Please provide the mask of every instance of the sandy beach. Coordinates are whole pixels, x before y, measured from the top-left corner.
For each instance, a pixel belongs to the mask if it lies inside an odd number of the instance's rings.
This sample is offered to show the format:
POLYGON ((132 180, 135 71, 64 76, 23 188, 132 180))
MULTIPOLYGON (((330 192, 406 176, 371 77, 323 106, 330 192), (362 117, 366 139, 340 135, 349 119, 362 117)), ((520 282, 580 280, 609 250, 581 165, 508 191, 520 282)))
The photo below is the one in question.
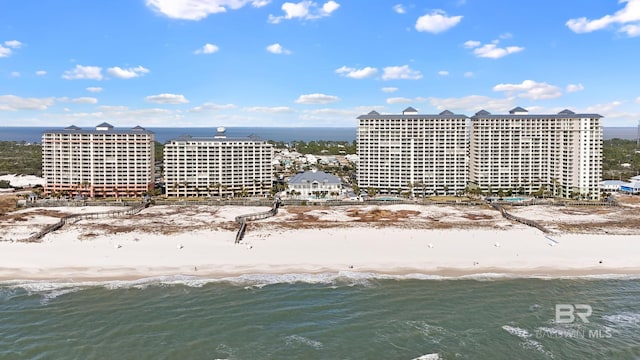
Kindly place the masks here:
POLYGON ((514 213, 538 220, 553 229, 550 234, 502 218, 496 210, 485 206, 447 206, 399 205, 377 206, 354 205, 343 207, 283 207, 276 217, 250 223, 241 245, 234 242, 238 225, 233 221, 237 215, 269 210, 263 207, 215 206, 153 206, 133 216, 79 220, 45 236, 39 243, 18 242, 66 214, 112 210, 116 207, 36 208, 24 209, 3 215, 0 221, 0 280, 26 279, 67 281, 133 279, 161 276, 182 275, 211 278, 255 274, 328 273, 344 271, 389 274, 420 274, 450 277, 478 274, 501 274, 517 276, 571 276, 623 274, 640 276, 640 231, 635 227, 614 227, 611 222, 630 211, 633 218, 633 208, 622 207, 561 209, 557 207, 537 207, 518 208, 514 213), (589 230, 584 232, 566 230, 571 228, 589 230))

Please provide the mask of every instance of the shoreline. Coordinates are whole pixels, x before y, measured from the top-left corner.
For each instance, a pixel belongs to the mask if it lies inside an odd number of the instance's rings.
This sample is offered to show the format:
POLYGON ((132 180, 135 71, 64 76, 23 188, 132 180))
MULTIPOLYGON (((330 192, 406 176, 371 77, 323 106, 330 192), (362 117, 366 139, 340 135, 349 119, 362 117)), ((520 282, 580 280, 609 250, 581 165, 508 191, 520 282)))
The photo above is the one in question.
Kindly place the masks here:
POLYGON ((66 276, 35 276, 31 273, 23 277, 19 271, 13 272, 6 269, 0 272, 0 286, 19 286, 25 284, 38 284, 86 286, 99 286, 114 283, 119 283, 132 285, 151 284, 187 284, 196 282, 198 286, 209 283, 241 283, 249 285, 263 285, 281 283, 330 283, 343 281, 392 280, 402 281, 417 280, 437 281, 452 280, 496 281, 511 280, 631 280, 640 279, 640 268, 613 269, 535 269, 515 271, 511 269, 488 268, 469 271, 454 268, 438 269, 428 272, 409 269, 384 272, 349 269, 344 270, 322 269, 313 271, 289 268, 285 271, 239 272, 203 272, 197 275, 177 272, 153 272, 138 276, 130 275, 96 276, 94 272, 89 271, 90 275, 73 276, 83 272, 69 272, 69 269, 51 269, 62 271, 66 276), (10 273, 17 276, 6 275, 10 273))

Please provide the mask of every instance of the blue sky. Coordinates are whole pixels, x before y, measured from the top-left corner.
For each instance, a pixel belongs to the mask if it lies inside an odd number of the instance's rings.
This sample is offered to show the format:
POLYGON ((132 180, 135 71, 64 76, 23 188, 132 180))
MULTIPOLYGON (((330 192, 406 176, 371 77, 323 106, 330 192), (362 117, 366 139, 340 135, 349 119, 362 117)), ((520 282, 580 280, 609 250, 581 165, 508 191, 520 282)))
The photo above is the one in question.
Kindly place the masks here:
POLYGON ((357 126, 356 117, 372 110, 393 115, 411 105, 426 115, 447 110, 470 115, 482 109, 501 114, 518 105, 534 113, 556 113, 563 109, 604 115, 604 126, 637 126, 640 112, 640 0, 424 0, 420 1, 348 0, 310 1, 242 0, 5 0, 0 3, 0 126, 92 126, 106 121, 118 127, 139 125, 148 127, 283 126, 357 126))

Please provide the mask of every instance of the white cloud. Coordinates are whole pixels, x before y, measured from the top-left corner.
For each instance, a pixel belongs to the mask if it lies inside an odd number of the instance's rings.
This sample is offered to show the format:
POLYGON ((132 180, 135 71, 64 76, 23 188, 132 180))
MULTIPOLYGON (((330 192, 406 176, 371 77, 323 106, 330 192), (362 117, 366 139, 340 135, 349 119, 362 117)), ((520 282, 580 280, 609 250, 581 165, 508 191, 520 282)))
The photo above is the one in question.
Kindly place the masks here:
POLYGON ((469 78, 474 77, 474 73, 470 71, 468 71, 464 73, 464 77, 467 78, 469 78))
POLYGON ((34 73, 39 76, 43 76, 47 74, 48 73, 44 70, 39 70, 34 73))
POLYGON ((273 43, 275 44, 268 45, 266 48, 267 51, 274 54, 291 54, 291 51, 282 47, 279 43, 273 43))
MULTIPOLYGON (((304 113, 310 115, 333 116, 338 116, 344 119, 345 117, 350 118, 354 118, 363 112, 350 109, 348 109, 322 108, 324 109, 313 109, 303 110, 304 113)), ((322 117, 317 118, 322 120, 322 117)))
POLYGON ((481 45, 481 41, 469 40, 462 45, 466 48, 473 48, 477 47, 481 45))
POLYGON ((62 98, 57 98, 58 101, 63 102, 69 103, 86 104, 95 104, 99 101, 95 98, 91 97, 80 97, 76 98, 60 97, 62 98))
POLYGON ((385 67, 383 70, 382 80, 403 79, 416 80, 422 78, 422 74, 419 71, 410 69, 408 65, 401 66, 397 66, 385 67))
POLYGON ((474 50, 474 54, 475 54, 479 57, 497 59, 505 56, 511 54, 519 52, 525 49, 524 47, 514 46, 510 46, 503 48, 498 48, 497 45, 492 43, 493 44, 486 44, 481 47, 474 50))
POLYGON ((567 85, 566 90, 566 91, 570 93, 572 92, 576 92, 584 90, 584 86, 580 83, 581 84, 571 84, 567 85))
POLYGON ((90 92, 97 93, 104 91, 102 87, 87 87, 86 90, 90 92))
POLYGON ((13 70, 10 74, 11 77, 19 77, 21 76, 20 72, 14 71, 13 70))
POLYGON ((72 104, 73 103, 84 104, 94 104, 98 103, 98 100, 96 98, 90 97, 80 97, 71 99, 72 104))
POLYGON ((640 104, 640 96, 635 99, 635 103, 636 103, 640 104))
POLYGON ((103 76, 101 72, 103 68, 95 66, 88 66, 76 65, 74 69, 65 71, 61 77, 68 80, 83 79, 102 80, 103 76))
POLYGON ((602 104, 597 104, 590 106, 586 107, 584 112, 587 113, 593 113, 604 114, 602 115, 608 114, 612 112, 617 108, 624 104, 623 103, 622 101, 611 101, 613 102, 602 104))
POLYGON ((535 100, 556 98, 562 96, 562 91, 556 86, 550 85, 544 82, 540 83, 532 80, 525 80, 520 84, 499 84, 493 87, 493 90, 499 92, 504 92, 509 96, 514 95, 521 98, 531 99, 535 100))
POLYGON ((500 39, 510 39, 514 36, 511 33, 507 32, 508 33, 504 33, 500 35, 499 36, 500 39))
POLYGON ((269 15, 268 21, 273 24, 277 24, 284 20, 299 19, 308 20, 317 19, 323 17, 329 16, 340 7, 340 4, 332 0, 328 1, 321 6, 317 3, 310 0, 304 0, 298 3, 285 2, 281 7, 285 15, 281 16, 269 15))
POLYGON ((84 123, 92 127, 97 122, 117 118, 120 125, 123 126, 128 123, 132 126, 143 123, 147 126, 169 126, 177 121, 183 122, 182 116, 178 111, 157 108, 137 109, 131 110, 124 106, 99 106, 100 111, 90 112, 81 112, 66 114, 64 116, 64 121, 70 121, 67 119, 74 119, 73 122, 80 126, 84 123))
POLYGON ((183 95, 179 94, 175 94, 163 93, 163 94, 148 96, 144 99, 148 102, 159 104, 182 104, 190 102, 183 95))
POLYGON ((0 46, 0 58, 7 57, 11 55, 12 51, 10 48, 4 47, 1 44, 0 46))
POLYGON ((14 40, 4 41, 4 47, 1 43, 0 46, 0 58, 9 56, 13 53, 12 49, 16 49, 20 47, 21 47, 22 43, 20 41, 14 40))
POLYGON ((481 42, 469 40, 463 44, 465 48, 474 48, 473 52, 477 57, 497 59, 505 56, 511 54, 519 52, 525 49, 524 47, 514 46, 509 46, 502 48, 498 47, 499 40, 495 40, 490 43, 482 45, 481 46, 481 42))
POLYGON ((149 72, 149 70, 141 66, 136 66, 138 67, 125 69, 115 66, 117 67, 112 67, 107 69, 107 73, 112 76, 123 79, 129 79, 141 76, 149 72))
POLYGON ((371 67, 366 67, 359 69, 343 66, 340 68, 335 70, 335 72, 343 76, 351 78, 358 79, 368 78, 374 76, 378 73, 378 69, 371 67))
POLYGON ((321 12, 322 16, 329 16, 329 15, 340 7, 340 4, 332 0, 323 4, 321 12))
POLYGON ((410 103, 414 103, 414 99, 407 98, 403 97, 392 97, 394 98, 390 98, 386 99, 386 103, 389 104, 410 103))
POLYGON ((195 54, 211 54, 216 52, 219 51, 219 47, 213 44, 207 43, 200 48, 194 51, 195 54))
POLYGON ((445 110, 465 112, 468 113, 474 113, 482 109, 489 111, 505 111, 513 107, 514 99, 513 97, 497 99, 479 95, 471 95, 466 97, 456 98, 438 98, 432 97, 428 99, 429 103, 441 111, 445 110))
POLYGON ((146 0, 146 5, 155 11, 168 17, 172 18, 197 21, 203 19, 212 14, 227 12, 227 9, 236 10, 250 4, 255 8, 263 7, 271 2, 268 0, 182 0, 178 1, 174 0, 146 0))
POLYGON ((213 111, 236 108, 236 105, 230 104, 217 104, 209 102, 207 102, 200 106, 197 106, 190 110, 188 111, 194 112, 213 111))
POLYGON ((50 106, 54 104, 54 98, 25 98, 13 95, 0 95, 0 110, 5 111, 32 110, 46 110, 50 106))
POLYGON ((129 109, 127 106, 121 105, 100 105, 102 106, 98 106, 98 109, 102 111, 114 112, 117 111, 125 111, 129 109))
POLYGON ((258 106, 254 107, 248 107, 244 109, 249 112, 264 113, 270 114, 293 113, 294 111, 292 108, 284 106, 274 107, 267 107, 258 106))
POLYGON ((402 4, 397 4, 393 6, 393 9, 396 13, 401 14, 405 14, 406 12, 406 10, 402 4))
POLYGON ((631 25, 626 25, 622 27, 621 27, 620 31, 626 33, 628 37, 633 37, 640 36, 640 25, 630 24, 631 25))
POLYGON ((16 40, 11 40, 9 41, 5 41, 4 44, 8 47, 16 49, 16 48, 20 48, 22 44, 20 41, 16 40))
POLYGON ((428 14, 424 15, 418 18, 415 27, 416 30, 422 32, 439 33, 447 30, 457 25, 461 20, 463 16, 447 16, 445 12, 441 10, 435 10, 428 14))
POLYGON ((295 3, 286 2, 282 5, 281 9, 286 13, 285 18, 290 19, 298 17, 301 18, 308 16, 309 12, 309 7, 314 3, 310 1, 303 1, 297 4, 295 3))
POLYGON ((438 75, 442 76, 446 76, 449 75, 449 72, 445 70, 442 70, 438 72, 438 75))
POLYGON ((299 104, 326 104, 336 102, 340 99, 336 96, 317 93, 312 94, 299 95, 299 97, 295 102, 299 104))
POLYGON ((380 90, 383 92, 388 93, 392 93, 397 91, 399 89, 396 87, 384 87, 380 90))
POLYGON ((627 3, 624 7, 616 12, 612 15, 605 15, 599 19, 590 20, 585 17, 571 19, 566 22, 566 26, 575 33, 588 33, 594 31, 600 30, 617 25, 623 25, 617 30, 625 33, 631 37, 640 35, 640 30, 638 22, 640 22, 640 0, 620 0, 619 3, 627 3))

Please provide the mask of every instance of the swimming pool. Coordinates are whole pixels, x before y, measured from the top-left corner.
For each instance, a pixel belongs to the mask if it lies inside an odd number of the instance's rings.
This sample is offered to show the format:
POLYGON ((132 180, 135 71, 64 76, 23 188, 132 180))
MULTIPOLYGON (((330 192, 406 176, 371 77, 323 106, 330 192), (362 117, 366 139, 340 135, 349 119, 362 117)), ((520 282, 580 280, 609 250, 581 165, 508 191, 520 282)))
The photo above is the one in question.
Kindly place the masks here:
POLYGON ((520 197, 510 197, 508 198, 503 198, 503 201, 512 202, 521 202, 527 200, 528 200, 528 198, 520 197))

